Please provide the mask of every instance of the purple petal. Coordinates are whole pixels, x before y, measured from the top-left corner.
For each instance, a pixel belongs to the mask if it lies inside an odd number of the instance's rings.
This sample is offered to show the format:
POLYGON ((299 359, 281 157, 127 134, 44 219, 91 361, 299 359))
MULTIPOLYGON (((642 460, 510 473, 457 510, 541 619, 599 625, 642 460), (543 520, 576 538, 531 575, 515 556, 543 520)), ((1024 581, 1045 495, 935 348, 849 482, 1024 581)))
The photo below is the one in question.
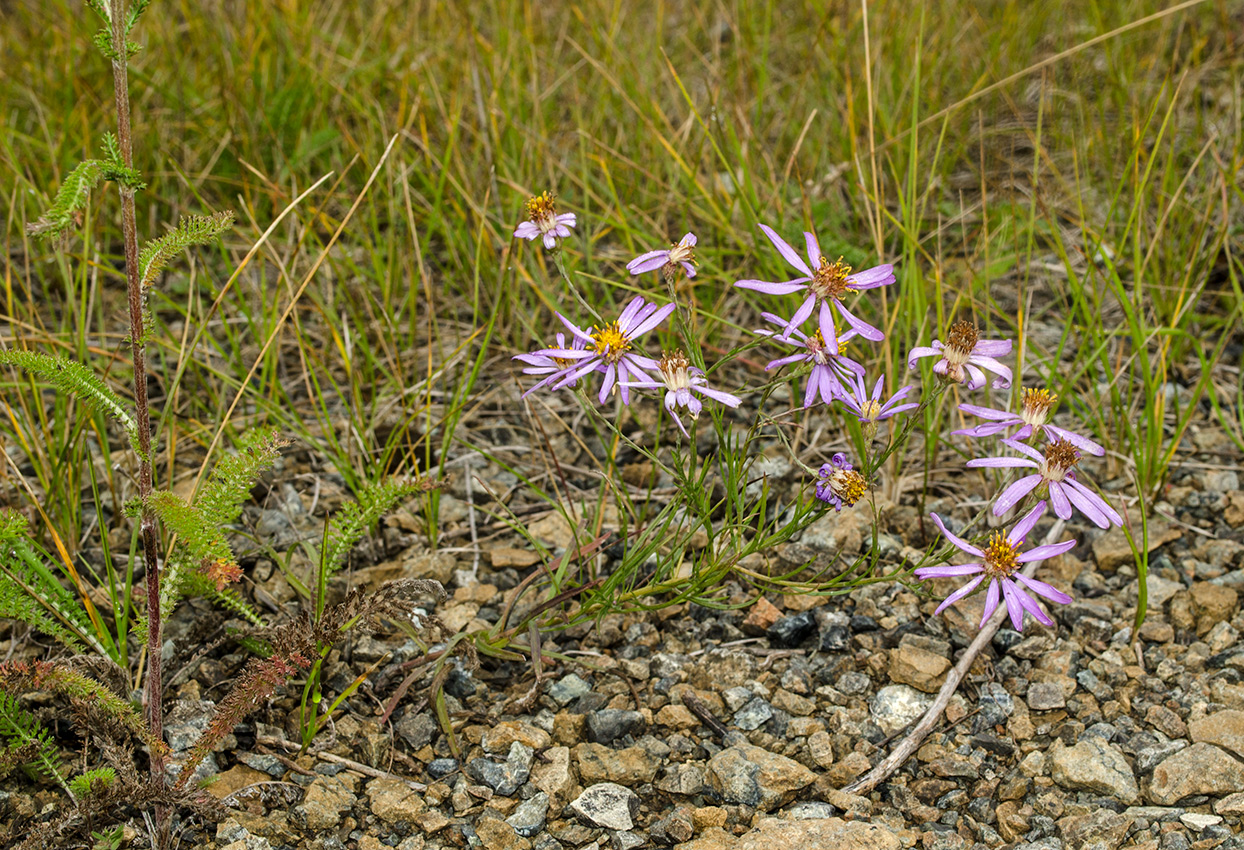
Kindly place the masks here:
POLYGON ((1061 604, 1068 604, 1072 602, 1072 597, 1065 593, 1044 582, 1030 578, 1020 573, 1015 573, 1013 577, 1037 594, 1051 601, 1061 604))
POLYGON ((807 353, 799 353, 771 361, 766 365, 765 370, 770 371, 784 366, 807 360, 807 353))
POLYGON ((986 380, 983 372, 969 362, 963 367, 969 377, 964 383, 965 388, 969 390, 974 390, 984 386, 986 380))
POLYGON ((532 240, 539 237, 541 233, 537 225, 530 221, 523 221, 516 228, 513 235, 518 238, 532 240))
POLYGON ((1019 555, 1017 559, 1020 563, 1027 563, 1038 562, 1064 553, 1074 548, 1078 543, 1074 538, 1057 544, 1050 544, 1039 546, 1019 555))
POLYGON ((695 391, 704 396, 719 402, 733 408, 738 407, 741 403, 741 399, 731 394, 703 386, 694 387, 695 391))
POLYGON ((983 565, 978 564, 952 565, 944 565, 920 568, 914 571, 914 575, 922 580, 945 577, 956 577, 980 573, 984 571, 983 565))
POLYGON ((914 368, 916 364, 916 360, 920 358, 932 356, 940 356, 942 351, 938 348, 932 347, 914 347, 908 354, 908 358, 909 368, 914 368))
POLYGON ((1106 450, 1102 446, 1080 435, 1053 425, 1046 425, 1042 426, 1056 437, 1071 443, 1082 451, 1095 456, 1104 456, 1106 450))
POLYGON ((629 302, 620 315, 617 321, 619 329, 625 333, 629 328, 633 319, 646 304, 644 297, 636 297, 629 302))
POLYGON ((1000 376, 992 385, 996 388, 1004 388, 1009 387, 1012 379, 1012 373, 1009 367, 991 357, 981 356, 975 354, 969 357, 968 363, 977 365, 1000 376))
POLYGON ((849 325, 855 329, 861 337, 876 342, 884 340, 885 336, 883 332, 851 314, 842 302, 835 300, 835 304, 837 308, 849 325))
POLYGON ((1019 545, 1034 528, 1046 509, 1046 503, 1043 499, 1015 525, 1007 536, 1008 542, 1013 546, 1019 545))
POLYGON ((697 271, 694 265, 687 261, 680 261, 680 264, 689 278, 695 278, 697 271))
POLYGON ((556 247, 558 237, 555 232, 549 232, 544 234, 543 239, 543 243, 546 249, 551 250, 556 247))
POLYGON ((1013 439, 1004 439, 1002 442, 1012 449, 1031 458, 1038 463, 1044 459, 1044 455, 1036 449, 1026 444, 1017 441, 1013 439))
POLYGON ((813 310, 816 300, 815 296, 809 295, 801 304, 789 321, 785 325, 782 336, 789 337, 794 329, 803 324, 813 310))
POLYGON ((695 234, 691 232, 687 232, 679 241, 679 245, 685 247, 695 247, 697 243, 697 238, 695 234))
POLYGON ((617 366, 614 364, 609 364, 606 369, 599 394, 599 401, 602 405, 606 403, 610 391, 613 387, 617 378, 617 366))
POLYGON ((1069 519, 1072 515, 1072 509, 1071 504, 1060 483, 1052 481, 1049 484, 1049 492, 1050 498, 1055 514, 1062 519, 1069 519))
POLYGON ((1000 601, 999 581, 995 578, 990 581, 986 597, 985 606, 981 623, 980 628, 984 627, 996 610, 1000 601))
POLYGON ((1044 625, 1049 626, 1055 625, 1050 618, 1031 597, 1027 594, 1023 588, 1016 585, 1008 580, 1007 584, 1011 587, 1015 599, 1022 607, 1038 621, 1044 625))
POLYGON ((997 497, 993 511, 996 516, 1002 516, 1012 508, 1025 496, 1038 486, 1043 478, 1037 473, 1020 479, 1009 486, 997 497))
POLYGON ((811 277, 814 273, 804 262, 793 248, 771 228, 763 224, 759 224, 761 229, 774 245, 786 261, 807 276, 811 277))
POLYGON ((1091 519, 1101 528, 1108 528, 1111 523, 1119 526, 1123 525, 1122 517, 1102 498, 1075 480, 1069 478, 1064 481, 1067 496, 1091 519), (1090 506, 1098 513, 1099 518, 1093 517, 1084 507, 1090 506))
POLYGON ((940 605, 935 609, 934 616, 941 614, 946 608, 967 596, 976 589, 986 576, 982 575, 970 581, 958 590, 946 597, 940 605))
POLYGON ((804 232, 807 254, 810 266, 813 268, 819 267, 822 255, 816 238, 814 234, 810 232, 804 232))
POLYGON ((805 390, 805 394, 803 408, 810 408, 816 399, 819 383, 819 376, 816 368, 814 367, 808 378, 808 381, 805 390))
POLYGON ((859 291, 890 285, 895 282, 892 264, 883 264, 846 277, 846 282, 851 289, 859 291))
POLYGON ((1012 340, 979 340, 973 349, 973 354, 989 357, 1004 356, 1012 352, 1012 340))
POLYGON ((735 282, 734 286, 774 295, 782 295, 794 293, 807 288, 806 285, 807 277, 787 282, 768 282, 756 280, 740 280, 735 282))
POLYGON ((971 428, 955 430, 949 433, 977 437, 985 437, 992 436, 1005 431, 1010 427, 1011 423, 1001 422, 991 422, 971 428))
POLYGON ((963 412, 982 418, 1006 422, 1019 422, 1023 420, 1014 414, 1006 411, 995 409, 987 408, 966 403, 961 403, 958 409, 963 412))
POLYGON ((1018 598, 1021 594, 1008 579, 1002 579, 1001 583, 1007 609, 1013 626, 1016 631, 1022 631, 1024 607, 1018 598))
POLYGON ((1037 463, 1026 458, 1004 457, 990 457, 988 458, 974 458, 966 462, 965 466, 972 468, 1037 468, 1037 463))
POLYGON ((840 349, 831 309, 827 302, 821 301, 818 319, 818 324, 823 339, 831 351, 837 354, 840 349))
POLYGON ((633 276, 656 270, 660 268, 668 261, 669 251, 652 251, 639 256, 630 261, 626 266, 633 276))
POLYGON ((944 523, 936 513, 931 513, 930 515, 933 521, 943 535, 948 541, 961 550, 977 557, 984 557, 983 551, 954 534, 947 529, 944 523))
POLYGON ((629 333, 629 338, 633 340, 643 335, 657 326, 667 318, 676 308, 675 304, 671 303, 659 308, 649 316, 629 333))

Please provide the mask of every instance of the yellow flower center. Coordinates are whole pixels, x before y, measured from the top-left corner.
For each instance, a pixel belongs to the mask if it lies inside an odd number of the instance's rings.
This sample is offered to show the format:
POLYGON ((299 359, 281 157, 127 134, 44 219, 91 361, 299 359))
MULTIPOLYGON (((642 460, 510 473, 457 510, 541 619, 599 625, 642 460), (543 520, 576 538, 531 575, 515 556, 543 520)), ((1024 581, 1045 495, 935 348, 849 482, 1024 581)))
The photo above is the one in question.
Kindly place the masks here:
POLYGON ((1058 396, 1045 389, 1025 388, 1022 393, 1022 403, 1020 415, 1023 421, 1029 426, 1040 427, 1046 422, 1050 413, 1057 405, 1058 396))
POLYGON ((809 290, 823 300, 840 300, 848 291, 846 278, 851 274, 851 267, 843 262, 842 257, 832 263, 826 258, 822 256, 818 266, 809 285, 809 290))
POLYGON ((529 220, 538 225, 552 221, 556 215, 554 196, 546 191, 540 195, 529 199, 525 205, 529 220))
POLYGON ((986 575, 992 578, 1006 578, 1016 571, 1020 565, 1018 559, 1018 550, 999 531, 994 533, 984 551, 984 570, 986 575))
POLYGON ((881 404, 875 400, 869 399, 861 403, 861 419, 870 421, 876 418, 881 413, 881 404))
POLYGON ((599 354, 607 361, 612 364, 616 364, 631 346, 630 341, 620 329, 618 323, 614 322, 602 328, 594 328, 593 338, 593 350, 599 354))
POLYGON ((867 490, 867 484, 863 476, 855 470, 837 470, 829 476, 829 482, 833 491, 842 501, 845 506, 852 506, 863 498, 867 490))

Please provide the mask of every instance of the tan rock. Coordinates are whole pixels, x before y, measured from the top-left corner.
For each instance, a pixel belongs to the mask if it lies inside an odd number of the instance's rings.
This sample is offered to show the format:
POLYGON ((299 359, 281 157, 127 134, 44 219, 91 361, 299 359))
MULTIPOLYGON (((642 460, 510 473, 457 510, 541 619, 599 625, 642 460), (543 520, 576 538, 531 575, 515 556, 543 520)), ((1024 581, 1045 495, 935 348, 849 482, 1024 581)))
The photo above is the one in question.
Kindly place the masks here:
POLYGON ((777 848, 815 848, 819 850, 901 850, 902 845, 895 832, 883 825, 833 818, 798 820, 768 818, 763 820, 750 832, 740 837, 735 850, 773 850, 777 848))
POLYGON ((572 750, 582 782, 588 786, 601 782, 610 782, 625 786, 637 785, 652 782, 660 765, 658 760, 639 746, 616 750, 604 745, 593 743, 581 743, 572 750))
POLYGON ((996 809, 997 827, 999 833, 1006 842, 1015 842, 1029 830, 1030 823, 1029 819, 1032 814, 1031 806, 1022 806, 1013 800, 999 804, 996 809))
POLYGON ((477 820, 474 825, 475 831, 486 850, 530 850, 532 845, 530 840, 518 835, 512 827, 504 821, 494 817, 485 817, 477 820))
POLYGON ((1188 727, 1188 731, 1193 741, 1213 744, 1235 753, 1244 759, 1244 711, 1236 710, 1223 710, 1194 721, 1188 727))
POLYGON ((1196 795, 1210 795, 1215 796, 1235 792, 1244 786, 1244 765, 1220 749, 1208 743, 1196 743, 1170 756, 1155 767, 1147 793, 1148 799, 1156 805, 1171 806, 1186 797, 1196 795))
POLYGON ((482 734, 481 743, 484 750, 490 753, 508 753, 511 745, 516 741, 535 750, 546 749, 552 742, 551 736, 543 730, 527 722, 521 721, 503 721, 488 729, 482 734))
POLYGON ((909 644, 904 644, 890 651, 889 666, 889 676, 894 682, 908 685, 926 693, 936 693, 945 681, 945 676, 951 665, 946 658, 928 650, 909 644))
POLYGON ((384 822, 394 824, 400 822, 414 824, 419 816, 425 812, 427 807, 421 793, 414 790, 401 779, 371 779, 366 788, 371 804, 371 811, 384 822))
POLYGON ((809 754, 817 766, 824 770, 830 769, 834 762, 834 754, 831 737, 827 732, 822 730, 809 736, 807 740, 807 746, 809 754))
POLYGON ((1180 716, 1166 706, 1155 705, 1150 707, 1146 713, 1145 720, 1164 734, 1171 738, 1182 738, 1188 734, 1188 727, 1180 716))
POLYGON ((1198 635, 1205 635, 1218 623, 1228 620, 1232 617, 1238 604, 1238 593, 1233 589, 1206 582, 1200 582, 1192 585, 1191 592, 1194 611, 1196 615, 1196 627, 1198 635))
POLYGON ((257 783, 271 781, 272 777, 262 772, 243 765, 239 764, 217 775, 216 779, 207 787, 209 792, 219 800, 241 789, 257 783))
POLYGON ((534 565, 540 561, 540 556, 535 552, 530 550, 507 548, 498 548, 490 551, 491 564, 495 567, 524 567, 534 565))
POLYGON ((536 759, 531 771, 531 780, 536 787, 550 797, 550 814, 556 816, 581 790, 576 780, 571 764, 571 750, 565 746, 554 746, 543 752, 543 759, 536 759))
POLYGON ((670 704, 663 707, 657 712, 656 719, 657 725, 680 730, 692 729, 700 725, 700 722, 691 711, 684 706, 670 704))

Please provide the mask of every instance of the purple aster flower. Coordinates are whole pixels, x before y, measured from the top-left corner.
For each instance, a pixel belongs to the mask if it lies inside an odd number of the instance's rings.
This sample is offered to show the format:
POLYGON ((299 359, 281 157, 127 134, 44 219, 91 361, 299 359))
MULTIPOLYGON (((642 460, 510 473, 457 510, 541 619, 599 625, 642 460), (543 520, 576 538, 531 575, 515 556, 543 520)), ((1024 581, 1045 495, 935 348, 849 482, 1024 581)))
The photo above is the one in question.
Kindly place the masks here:
MULTIPOLYGON (((577 378, 565 384, 559 383, 576 365, 576 360, 569 358, 557 357, 537 352, 516 355, 511 358, 529 364, 522 370, 523 374, 546 376, 522 394, 524 398, 542 387, 558 384, 556 388, 563 386, 574 387, 577 383, 577 378)), ((556 350, 566 349, 565 334, 558 332, 556 336, 556 350)), ((584 351, 584 340, 574 338, 572 350, 584 351)))
POLYGON ((967 461, 966 466, 976 468, 1031 468, 1037 471, 1012 483, 998 496, 993 509, 994 514, 1001 517, 1029 493, 1042 487, 1047 488, 1056 515, 1065 520, 1071 518, 1073 506, 1100 528, 1109 528, 1111 524, 1122 526, 1122 518, 1102 497, 1076 480, 1074 468, 1080 462, 1080 453, 1071 442, 1061 439, 1047 444, 1044 454, 1025 444, 1004 438, 1003 443, 1027 456, 978 458, 967 461))
MULTIPOLYGON (((829 404, 837 397, 845 393, 840 380, 864 375, 864 367, 857 362, 844 356, 847 341, 857 334, 853 327, 837 337, 833 346, 827 344, 818 327, 810 337, 797 328, 790 332, 796 339, 765 329, 754 331, 779 341, 802 347, 803 351, 769 362, 765 367, 768 372, 803 360, 813 365, 805 392, 804 407, 812 406, 818 395, 824 403, 829 404)), ((784 327, 787 322, 777 315, 768 312, 760 314, 766 321, 784 327)))
POLYGON ((676 305, 670 304, 661 307, 637 296, 625 307, 618 320, 602 328, 595 328, 589 333, 577 327, 558 312, 558 317, 573 334, 577 346, 582 343, 583 347, 547 349, 532 352, 532 356, 543 356, 574 361, 574 365, 552 389, 558 389, 572 384, 580 377, 594 371, 603 372, 604 376, 599 394, 599 402, 604 404, 611 391, 620 391, 623 404, 629 404, 629 381, 651 382, 655 380, 646 370, 659 368, 656 360, 630 352, 634 341, 644 334, 654 329, 674 311, 676 305))
POLYGON ((831 304, 855 332, 872 342, 884 340, 884 333, 850 313, 841 300, 848 292, 867 290, 895 283, 892 264, 882 265, 853 274, 850 267, 840 259, 833 263, 822 255, 814 233, 804 232, 809 263, 805 264, 797 252, 770 227, 760 224, 761 228, 785 260, 804 276, 785 282, 767 282, 756 280, 741 280, 734 283, 737 287, 778 295, 807 291, 807 297, 789 321, 785 322, 782 335, 785 339, 811 315, 819 302, 818 324, 823 338, 836 348, 835 331, 831 304))
POLYGON ((690 437, 677 413, 677 407, 686 407, 693 421, 698 419, 703 404, 693 393, 697 393, 733 408, 740 406, 741 399, 731 394, 709 388, 703 371, 691 365, 683 351, 665 352, 656 365, 663 381, 628 382, 625 386, 636 388, 667 388, 664 404, 683 434, 690 437))
POLYGON ((1025 440, 1046 430, 1056 439, 1066 440, 1082 451, 1097 456, 1104 456, 1105 451, 1102 446, 1078 434, 1048 423, 1047 419, 1057 405, 1058 396, 1045 389, 1023 388, 1021 395, 1021 406, 1018 414, 964 403, 958 406, 961 411, 990 421, 972 428, 957 430, 951 433, 977 437, 984 437, 999 434, 1016 425, 1022 426, 1009 438, 1016 440, 1025 440))
POLYGON ((1040 546, 1023 553, 1019 552, 1019 546, 1035 526, 1046 506, 1042 501, 1018 522, 1005 537, 999 532, 995 532, 983 550, 951 533, 936 513, 931 514, 932 519, 949 542, 962 551, 982 561, 974 563, 917 568, 914 573, 917 578, 926 579, 940 577, 977 576, 949 596, 935 609, 937 614, 972 593, 985 579, 989 580, 984 612, 980 628, 984 627, 1004 598, 1012 624, 1016 631, 1022 631, 1024 611, 1046 626, 1053 626, 1052 621, 1029 594, 1034 593, 1050 601, 1065 604, 1072 602, 1071 597, 1048 584, 1025 576, 1020 571, 1022 565, 1043 560, 1066 552, 1075 547, 1077 541, 1073 539, 1056 544, 1040 546))
POLYGON ((837 512, 844 506, 851 507, 863 497, 867 489, 867 483, 861 474, 856 471, 843 453, 835 453, 831 458, 831 462, 823 465, 819 471, 819 479, 816 485, 816 498, 833 506, 837 512))
POLYGON ((576 224, 576 217, 574 213, 557 214, 553 196, 546 191, 539 196, 529 199, 525 204, 528 220, 519 224, 514 232, 515 237, 532 240, 542 237, 545 248, 551 250, 556 247, 559 239, 571 236, 571 230, 576 224))
POLYGON ((1008 340, 981 340, 974 324, 966 321, 957 321, 950 326, 945 345, 935 338, 931 347, 916 347, 908 354, 909 368, 915 368, 917 359, 932 356, 941 356, 932 369, 950 383, 963 383, 967 389, 973 390, 982 387, 986 380, 982 369, 989 370, 1000 377, 992 383, 995 388, 1009 388, 1012 375, 1011 370, 994 358, 1011 353, 1012 343, 1008 340))
POLYGON ((631 260, 626 267, 632 275, 638 275, 666 267, 681 266, 689 279, 696 275, 695 260, 693 250, 697 243, 697 237, 689 231, 678 243, 672 244, 669 249, 647 252, 631 260))
POLYGON ((897 404, 915 389, 910 385, 902 387, 891 396, 889 400, 882 404, 880 398, 884 382, 884 374, 880 377, 875 385, 871 396, 868 395, 862 376, 854 375, 854 381, 850 383, 850 392, 845 391, 838 396, 839 400, 855 413, 861 424, 875 423, 893 416, 898 413, 919 407, 918 403, 912 402, 897 404))

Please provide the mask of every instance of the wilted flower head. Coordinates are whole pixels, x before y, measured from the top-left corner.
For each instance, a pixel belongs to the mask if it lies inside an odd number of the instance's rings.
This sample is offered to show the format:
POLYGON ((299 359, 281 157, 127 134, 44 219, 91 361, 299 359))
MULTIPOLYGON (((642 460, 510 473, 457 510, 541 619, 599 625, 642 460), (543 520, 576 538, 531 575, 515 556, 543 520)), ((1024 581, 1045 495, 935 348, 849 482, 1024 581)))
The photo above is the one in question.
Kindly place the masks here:
POLYGON ((816 495, 818 499, 831 505, 839 512, 843 506, 851 507, 864 496, 867 490, 867 482, 861 474, 856 471, 843 453, 835 453, 831 458, 831 462, 823 465, 819 471, 819 479, 816 485, 816 495))
MULTIPOLYGON (((819 328, 810 335, 805 335, 800 329, 794 329, 790 334, 795 338, 764 329, 760 329, 754 332, 782 342, 803 347, 798 353, 771 361, 765 366, 766 372, 799 362, 809 362, 812 368, 805 391, 804 407, 808 407, 816 402, 818 395, 823 402, 828 404, 845 393, 841 381, 865 374, 863 366, 854 360, 844 355, 847 341, 857 334, 853 328, 840 335, 836 335, 834 343, 827 343, 819 328)), ((766 321, 781 326, 785 326, 785 320, 774 314, 765 312, 761 314, 766 321)))
POLYGON ((817 319, 822 337, 832 347, 836 348, 836 334, 831 304, 854 331, 864 338, 873 341, 884 340, 884 333, 850 313, 841 300, 849 293, 894 284, 893 265, 886 264, 855 273, 840 259, 832 262, 822 255, 815 234, 804 232, 808 263, 770 227, 761 223, 760 227, 786 261, 804 276, 785 282, 768 282, 756 280, 742 280, 735 282, 736 287, 779 295, 807 291, 807 296, 790 320, 785 322, 782 337, 787 338, 811 315, 819 302, 820 307, 817 319))
POLYGON ((909 367, 914 368, 918 359, 931 356, 941 356, 932 369, 950 383, 962 383, 969 391, 984 386, 985 378, 982 369, 991 371, 1000 377, 992 383, 995 388, 1009 388, 1012 375, 1011 370, 994 358, 1010 353, 1012 346, 1011 340, 981 340, 976 327, 970 322, 961 320, 951 324, 945 344, 935 338, 931 347, 915 347, 908 355, 909 367))
POLYGON ((993 510, 996 516, 1004 515, 1028 494, 1043 487, 1048 489, 1049 497, 1057 516, 1065 520, 1071 518, 1073 505, 1087 518, 1101 528, 1109 528, 1111 524, 1122 526, 1122 518, 1103 498, 1076 480, 1074 469, 1080 461, 1079 451, 1068 441, 1060 439, 1046 445, 1045 453, 1013 440, 1003 440, 1003 444, 1027 456, 976 458, 965 463, 968 467, 999 468, 1031 468, 1037 471, 1014 482, 998 495, 993 510))
POLYGON ((613 390, 619 391, 624 404, 629 404, 629 386, 633 382, 653 382, 653 377, 644 370, 656 369, 658 365, 654 359, 631 352, 634 341, 656 327, 676 309, 672 303, 662 307, 648 302, 642 297, 636 297, 624 309, 617 321, 601 327, 594 327, 590 333, 577 327, 558 312, 558 317, 572 333, 577 344, 582 343, 583 347, 536 350, 532 355, 574 361, 574 366, 554 385, 553 389, 569 386, 579 378, 594 371, 602 371, 604 375, 598 399, 603 404, 613 390))
POLYGON ((693 421, 698 419, 703 403, 692 393, 697 393, 733 408, 742 403, 739 398, 731 394, 709 388, 703 371, 691 365, 683 351, 665 352, 657 363, 657 369, 663 381, 628 382, 626 386, 638 388, 666 388, 664 404, 685 437, 689 435, 677 413, 677 407, 686 407, 693 421))
MULTIPOLYGON (((565 386, 574 387, 577 383, 577 378, 563 384, 562 379, 578 364, 575 359, 548 355, 541 351, 562 350, 567 348, 564 334, 560 332, 556 334, 556 348, 516 355, 512 358, 528 364, 522 371, 524 375, 546 375, 523 394, 524 398, 541 387, 552 386, 556 389, 565 386)), ((585 351, 585 342, 575 336, 571 350, 585 351)))
POLYGON ((647 252, 631 260, 626 267, 633 276, 664 268, 670 272, 676 272, 676 267, 681 266, 688 278, 696 276, 696 262, 693 250, 697 243, 697 237, 688 231, 679 242, 674 244, 668 249, 647 252))
POLYGON ((1040 561, 1068 551, 1076 546, 1076 539, 1039 547, 1021 553, 1018 549, 1044 512, 1045 503, 1041 502, 1019 521, 1006 536, 996 531, 983 550, 971 544, 950 532, 936 513, 930 515, 945 538, 958 549, 981 560, 975 563, 917 568, 913 574, 921 579, 975 575, 967 584, 947 597, 935 610, 936 615, 970 594, 985 580, 989 582, 981 628, 986 624, 1004 596, 1012 624, 1016 631, 1022 631, 1024 611, 1048 627, 1054 624, 1027 591, 1033 592, 1051 601, 1063 604, 1071 603, 1071 597, 1043 582, 1025 576, 1019 571, 1024 564, 1040 561))
POLYGON ((961 411, 990 421, 972 428, 957 430, 952 433, 976 437, 984 437, 999 434, 1016 425, 1022 426, 1010 437, 1016 440, 1025 440, 1045 430, 1055 438, 1070 442, 1082 451, 1101 457, 1106 453, 1102 446, 1078 434, 1048 423, 1048 418, 1057 406, 1058 396, 1045 389, 1025 388, 1021 392, 1020 410, 1015 413, 963 403, 958 406, 961 411))
POLYGON ((520 223, 514 232, 515 237, 531 240, 542 237, 545 248, 551 250, 556 246, 559 239, 568 237, 572 234, 570 229, 576 225, 576 217, 574 213, 557 214, 554 197, 546 191, 540 195, 529 199, 525 205, 528 220, 520 223))

